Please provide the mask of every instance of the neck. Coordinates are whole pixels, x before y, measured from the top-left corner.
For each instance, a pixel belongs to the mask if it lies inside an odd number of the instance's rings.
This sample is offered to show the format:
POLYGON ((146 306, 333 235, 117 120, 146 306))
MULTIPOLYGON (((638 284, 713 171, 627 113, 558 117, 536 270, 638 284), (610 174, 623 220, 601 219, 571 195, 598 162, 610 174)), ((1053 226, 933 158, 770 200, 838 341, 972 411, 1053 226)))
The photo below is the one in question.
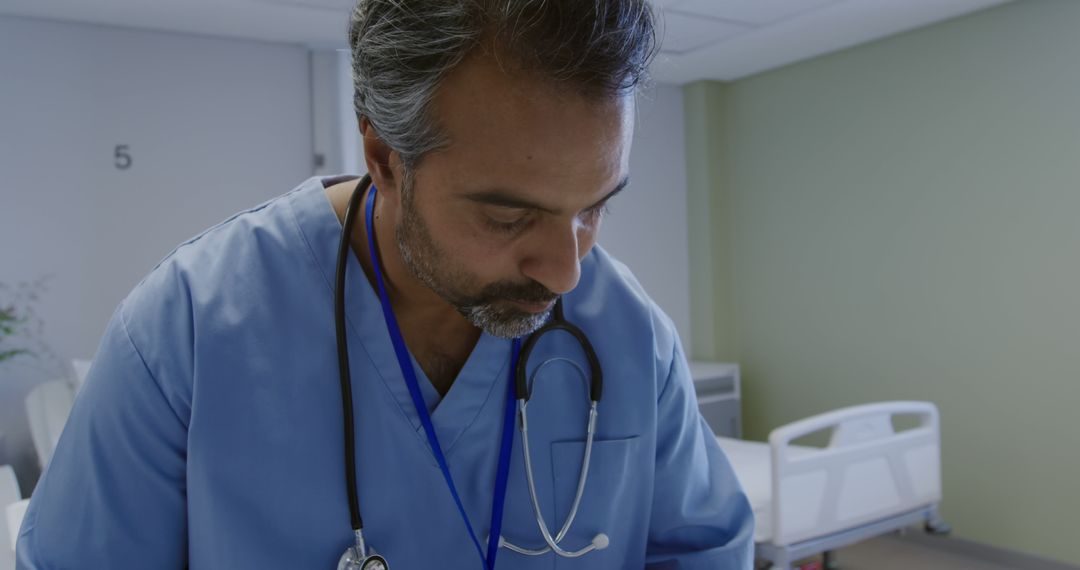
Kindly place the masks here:
MULTIPOLYGON (((481 331, 464 318, 458 311, 413 275, 405 263, 396 244, 396 221, 399 214, 394 201, 377 196, 373 216, 374 233, 381 272, 395 317, 408 347, 438 390, 444 394, 479 338, 481 331)), ((364 205, 367 198, 365 194, 350 240, 350 244, 361 265, 370 284, 377 292, 377 284, 369 248, 364 205)), ((359 181, 351 181, 328 188, 326 192, 339 220, 343 221, 345 209, 359 181)))

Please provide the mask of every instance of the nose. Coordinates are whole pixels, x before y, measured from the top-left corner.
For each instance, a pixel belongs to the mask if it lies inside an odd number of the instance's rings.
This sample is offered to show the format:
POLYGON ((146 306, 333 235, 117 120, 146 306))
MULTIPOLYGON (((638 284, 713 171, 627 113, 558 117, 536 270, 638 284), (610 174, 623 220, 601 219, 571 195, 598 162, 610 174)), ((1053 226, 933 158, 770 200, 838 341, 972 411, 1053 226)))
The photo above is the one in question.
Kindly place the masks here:
POLYGON ((525 257, 521 265, 521 271, 527 277, 539 283, 555 294, 567 293, 575 288, 580 278, 580 260, 583 252, 581 246, 591 246, 589 238, 579 239, 580 226, 576 221, 568 224, 564 223, 553 224, 534 238, 530 253, 525 257))

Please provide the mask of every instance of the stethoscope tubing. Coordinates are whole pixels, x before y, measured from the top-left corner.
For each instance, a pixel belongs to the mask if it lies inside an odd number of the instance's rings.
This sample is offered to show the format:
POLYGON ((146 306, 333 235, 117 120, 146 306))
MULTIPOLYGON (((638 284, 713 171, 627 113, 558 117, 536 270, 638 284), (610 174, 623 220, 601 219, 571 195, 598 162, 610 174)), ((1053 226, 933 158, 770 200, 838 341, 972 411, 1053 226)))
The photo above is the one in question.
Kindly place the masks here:
POLYGON ((338 362, 343 411, 343 426, 346 481, 346 487, 349 503, 351 524, 356 536, 357 546, 362 554, 366 551, 362 533, 363 525, 358 498, 355 453, 355 425, 353 410, 352 388, 347 343, 345 312, 345 287, 347 258, 351 251, 350 237, 364 192, 371 184, 371 177, 366 173, 352 194, 348 203, 344 217, 337 258, 337 268, 335 282, 335 322, 338 362))
POLYGON ((545 333, 559 329, 570 334, 578 341, 584 352, 589 364, 591 376, 589 398, 592 403, 601 401, 603 382, 603 372, 593 346, 585 334, 580 328, 566 320, 564 314, 562 296, 556 300, 553 318, 529 337, 523 346, 516 370, 516 386, 518 398, 528 401, 531 396, 531 388, 527 380, 527 363, 532 351, 545 333))
POLYGON ((537 523, 542 536, 547 544, 546 548, 535 550, 526 549, 513 544, 504 538, 500 537, 500 545, 518 553, 534 556, 552 552, 562 557, 576 558, 598 548, 596 544, 591 544, 577 551, 569 551, 562 549, 559 545, 571 527, 578 511, 583 494, 589 468, 594 437, 598 402, 591 400, 587 429, 587 436, 581 469, 573 503, 565 521, 555 537, 552 537, 542 513, 534 480, 529 443, 527 421, 527 402, 523 399, 518 399, 518 407, 526 477, 532 505, 537 523))
MULTIPOLYGON (((499 536, 499 545, 517 553, 530 556, 537 556, 552 552, 562 557, 573 558, 579 557, 589 552, 606 547, 607 535, 597 535, 591 544, 577 551, 564 550, 559 545, 573 524, 580 505, 588 475, 596 424, 598 401, 590 401, 590 409, 586 429, 586 443, 574 499, 569 512, 562 526, 553 539, 541 512, 533 474, 529 439, 527 414, 528 402, 519 391, 517 403, 518 426, 521 434, 526 477, 531 503, 538 527, 547 546, 539 549, 530 549, 513 544, 504 537, 499 536)), ((537 377, 544 368, 556 362, 566 363, 575 369, 583 383, 587 394, 591 393, 591 382, 579 365, 569 358, 550 358, 537 366, 531 375, 527 393, 531 393, 537 377)), ((546 330, 555 330, 554 326, 546 330)))

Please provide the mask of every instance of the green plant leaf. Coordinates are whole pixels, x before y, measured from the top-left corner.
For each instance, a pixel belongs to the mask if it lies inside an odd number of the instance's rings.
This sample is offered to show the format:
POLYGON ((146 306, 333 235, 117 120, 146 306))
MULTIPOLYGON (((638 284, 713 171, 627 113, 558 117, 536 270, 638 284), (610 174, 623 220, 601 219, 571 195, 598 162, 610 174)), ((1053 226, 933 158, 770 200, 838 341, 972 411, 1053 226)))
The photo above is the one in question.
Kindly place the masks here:
POLYGON ((0 362, 2 362, 23 354, 29 354, 28 350, 18 349, 13 349, 15 350, 0 351, 0 362))

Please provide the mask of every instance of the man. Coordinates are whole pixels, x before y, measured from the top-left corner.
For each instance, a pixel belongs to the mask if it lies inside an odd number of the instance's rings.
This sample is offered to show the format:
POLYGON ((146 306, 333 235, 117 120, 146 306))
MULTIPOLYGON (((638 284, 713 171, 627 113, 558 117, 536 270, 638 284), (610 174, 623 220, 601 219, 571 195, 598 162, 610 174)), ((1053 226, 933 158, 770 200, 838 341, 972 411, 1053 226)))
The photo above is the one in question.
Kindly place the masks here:
POLYGON ((336 568, 343 551, 359 555, 345 470, 342 396, 352 398, 356 502, 366 542, 396 569, 477 568, 750 568, 753 516, 732 471, 698 413, 687 366, 674 328, 623 266, 594 245, 606 202, 626 186, 635 94, 654 48, 653 20, 645 3, 635 0, 361 0, 350 25, 358 118, 373 189, 350 177, 309 180, 288 194, 232 218, 177 248, 136 287, 115 312, 52 462, 41 479, 21 530, 17 556, 20 569, 84 568, 307 569, 336 568), (590 369, 580 344, 568 333, 547 334, 529 356, 528 454, 539 513, 534 512, 520 431, 505 431, 509 383, 519 344, 550 319, 558 297, 567 321, 579 327, 594 345, 604 380, 586 486, 569 529, 559 532, 571 513, 584 457, 590 369), (361 211, 349 236, 344 309, 351 392, 340 388, 333 305, 338 244, 348 201, 359 190, 361 211), (545 548, 537 514, 560 550, 599 548, 576 558, 521 553, 545 548), (500 468, 506 471, 505 493, 499 493, 500 468))

